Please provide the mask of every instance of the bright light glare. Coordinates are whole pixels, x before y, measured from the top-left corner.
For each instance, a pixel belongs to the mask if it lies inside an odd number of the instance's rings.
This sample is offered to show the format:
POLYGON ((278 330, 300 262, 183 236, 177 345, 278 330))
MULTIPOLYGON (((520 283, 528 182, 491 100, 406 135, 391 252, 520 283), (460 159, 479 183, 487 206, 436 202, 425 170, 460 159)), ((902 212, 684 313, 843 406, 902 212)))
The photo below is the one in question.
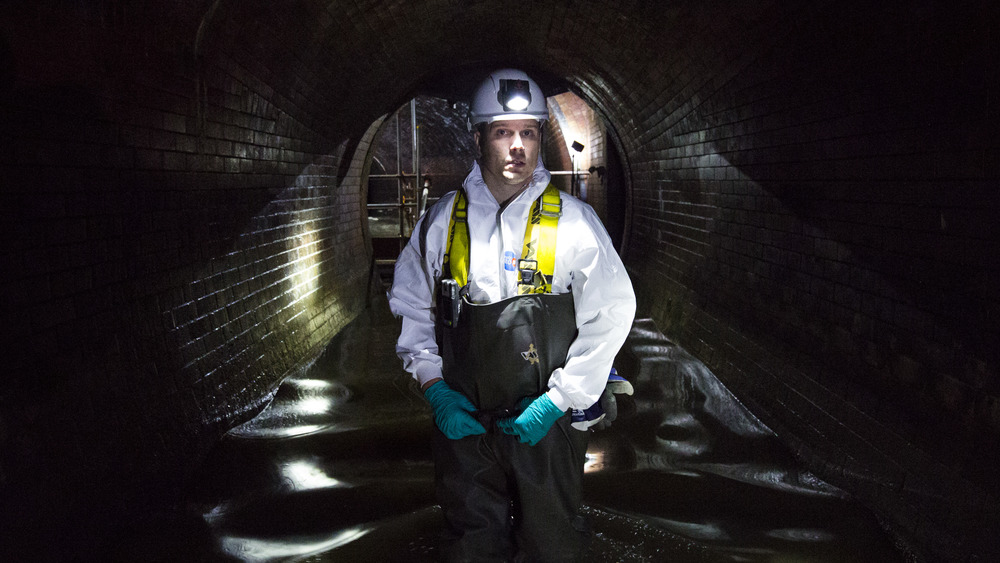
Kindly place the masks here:
POLYGON ((312 397, 296 401, 294 407, 297 412, 304 414, 322 414, 328 412, 332 405, 332 401, 330 398, 322 397, 312 397))
POLYGON ((597 452, 587 452, 585 455, 584 473, 593 473, 601 470, 605 468, 604 458, 605 454, 602 450, 597 452))
POLYGON ((265 561, 284 560, 294 557, 301 557, 323 553, 354 541, 365 535, 369 530, 359 527, 341 531, 332 537, 318 540, 297 539, 297 541, 269 540, 228 536, 220 538, 219 542, 221 550, 225 553, 238 558, 242 561, 265 561))
POLYGON ((263 437, 267 438, 274 437, 289 437, 306 435, 317 432, 324 429, 325 425, 301 425, 297 426, 280 428, 270 431, 265 431, 259 432, 253 437, 263 437))
POLYGON ((518 111, 523 110, 529 106, 529 100, 523 96, 516 95, 509 99, 507 104, 508 108, 518 111))
MULTIPOLYGON (((289 249, 288 256, 292 271, 291 275, 287 278, 291 285, 291 290, 297 301, 313 296, 318 287, 320 270, 319 261, 321 250, 319 243, 319 238, 315 231, 308 231, 289 238, 289 243, 293 245, 289 249)), ((313 227, 309 224, 301 228, 313 227)))
POLYGON ((313 462, 302 460, 282 464, 281 469, 282 475, 295 491, 336 487, 345 485, 342 482, 327 475, 324 470, 318 467, 313 462))
POLYGON ((331 382, 317 379, 297 379, 289 381, 301 389, 318 390, 323 390, 332 386, 331 382))

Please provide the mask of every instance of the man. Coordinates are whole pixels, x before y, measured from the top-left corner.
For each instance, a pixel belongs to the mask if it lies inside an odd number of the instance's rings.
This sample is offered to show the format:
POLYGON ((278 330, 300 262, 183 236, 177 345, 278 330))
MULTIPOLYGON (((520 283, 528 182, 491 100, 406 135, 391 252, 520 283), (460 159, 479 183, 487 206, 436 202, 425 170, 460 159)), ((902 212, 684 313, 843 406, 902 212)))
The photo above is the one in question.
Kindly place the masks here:
POLYGON ((479 87, 470 105, 470 123, 480 154, 461 190, 446 195, 423 216, 396 265, 389 306, 404 320, 396 351, 431 403, 436 427, 433 445, 436 493, 446 520, 442 549, 447 560, 504 561, 508 560, 569 561, 581 553, 584 535, 578 514, 587 433, 572 428, 568 409, 585 409, 600 399, 613 361, 631 326, 636 305, 631 283, 602 224, 588 205, 550 186, 550 174, 539 161, 542 127, 548 116, 545 98, 537 84, 521 71, 503 70, 492 73, 479 87))

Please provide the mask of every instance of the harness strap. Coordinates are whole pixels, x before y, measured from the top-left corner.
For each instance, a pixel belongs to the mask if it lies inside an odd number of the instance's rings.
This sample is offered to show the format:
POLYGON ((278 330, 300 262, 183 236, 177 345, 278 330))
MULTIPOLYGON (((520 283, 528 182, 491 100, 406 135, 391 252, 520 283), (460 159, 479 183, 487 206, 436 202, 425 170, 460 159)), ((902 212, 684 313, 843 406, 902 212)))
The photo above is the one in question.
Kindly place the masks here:
POLYGON ((558 220, 562 213, 561 206, 561 198, 557 188, 550 183, 540 197, 533 203, 525 232, 522 256, 518 263, 519 278, 518 295, 533 293, 551 293, 551 285, 555 262, 556 244, 556 231, 558 220))
POLYGON ((467 203, 464 190, 460 188, 456 195, 453 205, 449 228, 449 237, 442 265, 443 277, 455 279, 461 289, 468 283, 468 278, 470 255, 470 240, 468 228, 467 203), (451 263, 451 257, 454 252, 454 264, 451 263))
MULTIPOLYGON (((557 188, 550 183, 539 198, 533 203, 525 231, 523 248, 521 258, 518 262, 518 294, 551 293, 551 283, 554 270, 556 249, 556 235, 558 220, 562 213, 561 197, 557 188)), ((467 213, 467 200, 464 190, 460 188, 457 193, 453 205, 449 228, 449 236, 442 266, 444 278, 454 278, 462 288, 468 283, 470 248, 467 213)))

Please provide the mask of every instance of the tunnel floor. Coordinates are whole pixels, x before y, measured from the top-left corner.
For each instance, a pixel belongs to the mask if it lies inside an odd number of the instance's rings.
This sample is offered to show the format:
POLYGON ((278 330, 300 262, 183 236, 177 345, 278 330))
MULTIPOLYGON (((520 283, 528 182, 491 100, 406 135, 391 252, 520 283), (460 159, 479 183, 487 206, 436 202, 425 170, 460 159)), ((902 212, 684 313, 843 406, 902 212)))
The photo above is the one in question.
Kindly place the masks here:
MULTIPOLYGON (((115 546, 114 560, 123 561, 436 561, 436 537, 444 522, 433 498, 433 471, 429 447, 432 422, 425 402, 415 394, 393 351, 399 326, 382 299, 339 334, 315 362, 281 384, 272 402, 259 416, 229 432, 207 459, 194 481, 186 506, 192 522, 134 535, 115 546)), ((727 392, 704 366, 660 334, 650 320, 638 320, 615 366, 635 387, 634 406, 609 429, 592 433, 584 484, 585 511, 593 532, 585 561, 614 562, 664 561, 685 562, 742 561, 905 561, 870 511, 801 468, 777 438, 727 392)))

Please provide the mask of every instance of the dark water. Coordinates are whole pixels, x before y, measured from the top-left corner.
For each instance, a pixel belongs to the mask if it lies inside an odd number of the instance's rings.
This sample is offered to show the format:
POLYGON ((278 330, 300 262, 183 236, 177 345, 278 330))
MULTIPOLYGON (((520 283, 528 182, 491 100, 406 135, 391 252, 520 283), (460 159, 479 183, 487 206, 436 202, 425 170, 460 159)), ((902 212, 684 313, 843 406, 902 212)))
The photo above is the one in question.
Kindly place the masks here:
MULTIPOLYGON (((415 394, 393 351, 398 326, 383 301, 338 336, 312 365, 281 385, 272 404, 253 420, 233 430, 206 461, 186 508, 197 522, 189 528, 124 541, 115 554, 119 560, 288 561, 434 561, 441 516, 434 500, 429 446, 431 423, 426 403, 415 394)), ((799 467, 775 436, 747 412, 700 363, 662 336, 649 321, 637 321, 617 364, 620 373, 634 383, 636 405, 609 429, 592 434, 585 479, 585 509, 595 534, 585 561, 614 562, 664 561, 683 562, 746 561, 787 562, 904 561, 870 512, 799 467)))

